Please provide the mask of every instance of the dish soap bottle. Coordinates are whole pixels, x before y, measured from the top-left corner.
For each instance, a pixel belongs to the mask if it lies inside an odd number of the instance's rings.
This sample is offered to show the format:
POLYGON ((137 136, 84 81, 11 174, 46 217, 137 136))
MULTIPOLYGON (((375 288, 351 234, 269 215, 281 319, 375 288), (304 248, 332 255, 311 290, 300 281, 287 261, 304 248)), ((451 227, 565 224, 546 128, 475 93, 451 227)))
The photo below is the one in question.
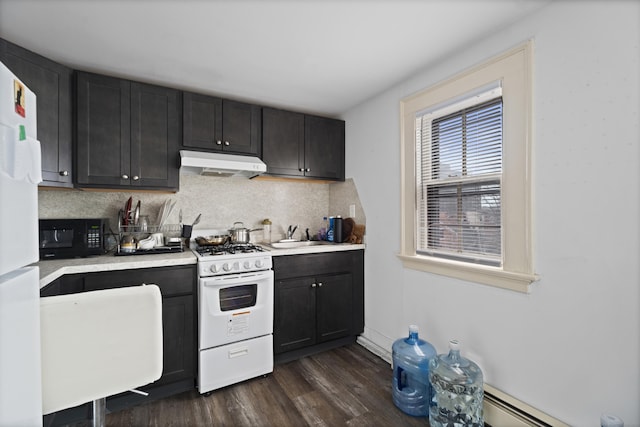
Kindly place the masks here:
POLYGON ((271 241, 271 228, 272 222, 267 218, 262 221, 263 231, 263 242, 266 243, 270 243, 271 241))
POLYGON ((433 427, 459 426, 474 427, 484 427, 483 412, 483 373, 476 363, 461 356, 458 340, 450 340, 449 345, 449 353, 439 355, 431 360, 429 368, 429 380, 434 392, 429 410, 429 424, 433 427))
POLYGON ((409 325, 409 337, 396 340, 392 347, 393 371, 392 396, 394 404, 405 413, 414 416, 428 416, 432 392, 429 382, 429 361, 436 356, 436 351, 433 345, 419 338, 417 325, 409 325))

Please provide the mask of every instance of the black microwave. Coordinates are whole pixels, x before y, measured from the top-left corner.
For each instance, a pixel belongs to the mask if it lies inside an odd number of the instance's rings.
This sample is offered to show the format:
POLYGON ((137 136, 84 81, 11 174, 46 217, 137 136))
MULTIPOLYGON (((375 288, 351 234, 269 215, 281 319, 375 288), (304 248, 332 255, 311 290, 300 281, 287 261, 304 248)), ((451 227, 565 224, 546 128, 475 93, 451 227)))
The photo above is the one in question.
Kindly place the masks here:
POLYGON ((103 218, 97 218, 93 219, 39 219, 39 248, 40 260, 60 258, 86 257, 92 255, 99 255, 105 253, 105 234, 108 227, 107 219, 103 218))

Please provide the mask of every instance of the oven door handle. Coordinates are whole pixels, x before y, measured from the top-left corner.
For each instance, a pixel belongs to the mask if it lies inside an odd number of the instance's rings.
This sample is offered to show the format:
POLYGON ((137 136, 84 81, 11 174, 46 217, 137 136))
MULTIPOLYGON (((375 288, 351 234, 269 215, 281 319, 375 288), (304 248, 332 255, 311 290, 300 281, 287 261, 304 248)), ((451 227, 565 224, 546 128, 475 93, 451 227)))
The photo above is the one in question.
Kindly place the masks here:
POLYGON ((249 282, 259 282, 271 278, 273 273, 271 270, 265 271, 248 273, 236 274, 225 276, 220 276, 203 278, 202 280, 205 287, 213 287, 223 285, 227 285, 246 284, 249 282))

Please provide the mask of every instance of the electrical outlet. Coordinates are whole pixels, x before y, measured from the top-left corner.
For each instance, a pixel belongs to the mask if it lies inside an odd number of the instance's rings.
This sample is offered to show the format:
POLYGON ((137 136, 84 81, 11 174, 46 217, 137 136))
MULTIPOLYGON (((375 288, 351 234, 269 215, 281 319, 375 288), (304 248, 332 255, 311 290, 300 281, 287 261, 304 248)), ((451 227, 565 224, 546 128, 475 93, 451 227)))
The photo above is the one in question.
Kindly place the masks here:
POLYGON ((355 204, 350 204, 349 207, 349 217, 354 218, 355 216, 355 204))

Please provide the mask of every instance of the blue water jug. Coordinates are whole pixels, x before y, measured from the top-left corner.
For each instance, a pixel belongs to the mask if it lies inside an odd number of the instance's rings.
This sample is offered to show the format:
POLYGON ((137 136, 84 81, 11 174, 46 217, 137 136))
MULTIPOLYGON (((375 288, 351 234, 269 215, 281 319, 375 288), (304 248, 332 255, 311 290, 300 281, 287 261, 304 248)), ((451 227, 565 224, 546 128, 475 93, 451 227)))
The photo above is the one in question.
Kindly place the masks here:
POLYGON ((436 351, 433 345, 419 338, 417 325, 410 325, 409 330, 409 336, 395 341, 392 347, 393 373, 392 395, 394 404, 405 413, 414 416, 429 416, 429 404, 432 394, 429 382, 429 361, 436 356, 436 351))

